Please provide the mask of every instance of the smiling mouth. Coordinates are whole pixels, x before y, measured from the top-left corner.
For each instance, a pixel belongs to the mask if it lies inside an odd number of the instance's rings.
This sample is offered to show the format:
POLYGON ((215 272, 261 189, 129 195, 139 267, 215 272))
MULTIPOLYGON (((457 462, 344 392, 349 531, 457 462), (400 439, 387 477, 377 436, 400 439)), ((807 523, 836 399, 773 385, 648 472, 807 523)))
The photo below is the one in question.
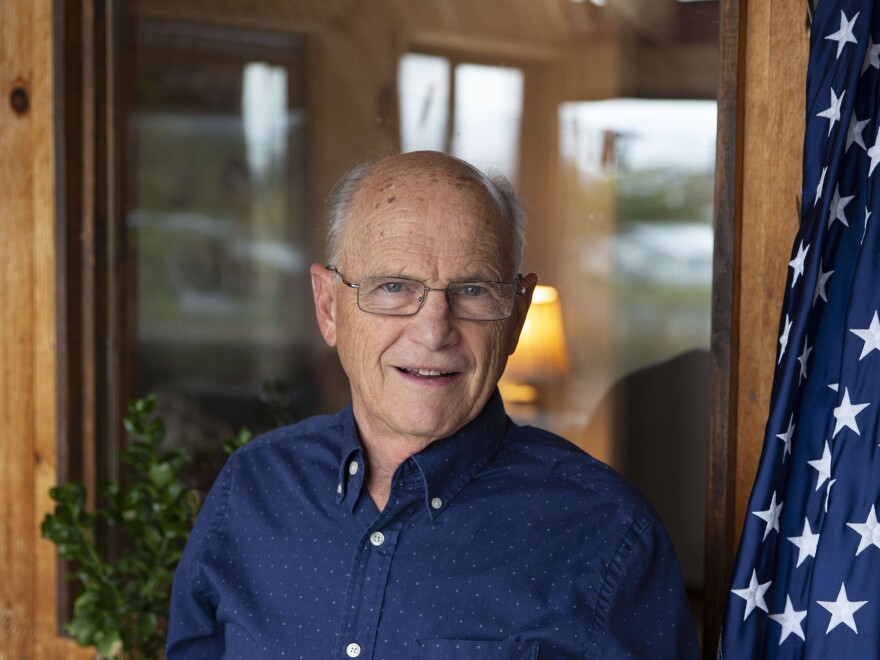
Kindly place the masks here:
POLYGON ((398 367, 398 370, 403 373, 423 378, 434 378, 453 375, 457 372, 446 372, 429 369, 411 369, 398 367))

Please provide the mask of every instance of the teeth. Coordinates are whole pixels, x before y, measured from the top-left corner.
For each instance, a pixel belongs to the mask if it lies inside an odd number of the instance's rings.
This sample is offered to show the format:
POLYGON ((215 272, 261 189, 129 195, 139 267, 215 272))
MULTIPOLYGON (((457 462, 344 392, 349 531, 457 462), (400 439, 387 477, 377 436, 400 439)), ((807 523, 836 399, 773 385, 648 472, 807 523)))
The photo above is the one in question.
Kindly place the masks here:
POLYGON ((436 370, 430 369, 403 369, 403 371, 423 377, 434 377, 448 375, 452 372, 444 372, 436 370))

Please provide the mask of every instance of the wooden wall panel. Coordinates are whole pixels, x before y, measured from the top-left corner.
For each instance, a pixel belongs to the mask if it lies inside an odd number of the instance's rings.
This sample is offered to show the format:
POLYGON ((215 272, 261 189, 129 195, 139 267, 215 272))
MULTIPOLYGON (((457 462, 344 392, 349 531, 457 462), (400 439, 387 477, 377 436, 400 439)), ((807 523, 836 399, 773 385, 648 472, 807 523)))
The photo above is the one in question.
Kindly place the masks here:
POLYGON ((73 658, 88 655, 58 636, 55 598, 57 573, 54 546, 40 538, 39 527, 43 516, 51 507, 47 489, 57 481, 55 469, 56 449, 55 170, 53 132, 52 0, 6 0, 0 4, 0 212, 0 427, 0 568, 0 658, 73 658))
POLYGON ((35 538, 33 526, 35 515, 34 455, 36 439, 33 399, 36 377, 34 324, 35 254, 34 212, 41 206, 36 198, 36 179, 45 176, 40 162, 47 151, 36 132, 49 97, 45 86, 46 68, 39 55, 37 43, 47 42, 46 27, 39 24, 40 1, 25 9, 24 2, 6 2, 0 10, 0 70, 2 77, 0 92, 0 178, 3 183, 0 199, 0 321, 2 328, 0 335, 0 428, 0 540, 0 563, 4 568, 4 578, 0 583, 0 638, 10 656, 27 656, 35 638, 28 622, 34 619, 33 587, 35 538))

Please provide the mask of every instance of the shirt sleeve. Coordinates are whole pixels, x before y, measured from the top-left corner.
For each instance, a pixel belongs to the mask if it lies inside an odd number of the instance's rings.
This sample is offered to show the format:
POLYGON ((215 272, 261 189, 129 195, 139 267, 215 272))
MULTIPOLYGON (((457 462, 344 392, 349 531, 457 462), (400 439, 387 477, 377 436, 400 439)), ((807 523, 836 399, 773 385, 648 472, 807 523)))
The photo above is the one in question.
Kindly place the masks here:
POLYGON ((222 657, 225 651, 224 632, 216 617, 219 595, 204 574, 202 556, 217 525, 221 523, 226 508, 230 484, 232 462, 231 458, 215 482, 198 515, 175 573, 173 581, 166 648, 167 660, 222 657))
POLYGON ((696 660, 700 657, 696 629, 685 591, 678 561, 670 540, 661 523, 655 519, 646 526, 633 525, 625 535, 607 571, 594 623, 597 643, 593 648, 597 651, 596 658, 627 658, 696 660))

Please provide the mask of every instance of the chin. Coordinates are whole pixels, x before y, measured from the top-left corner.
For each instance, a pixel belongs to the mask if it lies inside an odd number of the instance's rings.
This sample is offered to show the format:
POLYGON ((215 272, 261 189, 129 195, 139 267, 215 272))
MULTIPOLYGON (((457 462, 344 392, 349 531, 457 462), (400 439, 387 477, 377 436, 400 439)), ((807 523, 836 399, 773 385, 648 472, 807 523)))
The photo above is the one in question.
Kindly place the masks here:
POLYGON ((399 422, 399 429, 407 435, 435 440, 447 437, 453 434, 464 425, 465 421, 452 419, 447 409, 433 410, 426 414, 417 417, 409 416, 399 422))

